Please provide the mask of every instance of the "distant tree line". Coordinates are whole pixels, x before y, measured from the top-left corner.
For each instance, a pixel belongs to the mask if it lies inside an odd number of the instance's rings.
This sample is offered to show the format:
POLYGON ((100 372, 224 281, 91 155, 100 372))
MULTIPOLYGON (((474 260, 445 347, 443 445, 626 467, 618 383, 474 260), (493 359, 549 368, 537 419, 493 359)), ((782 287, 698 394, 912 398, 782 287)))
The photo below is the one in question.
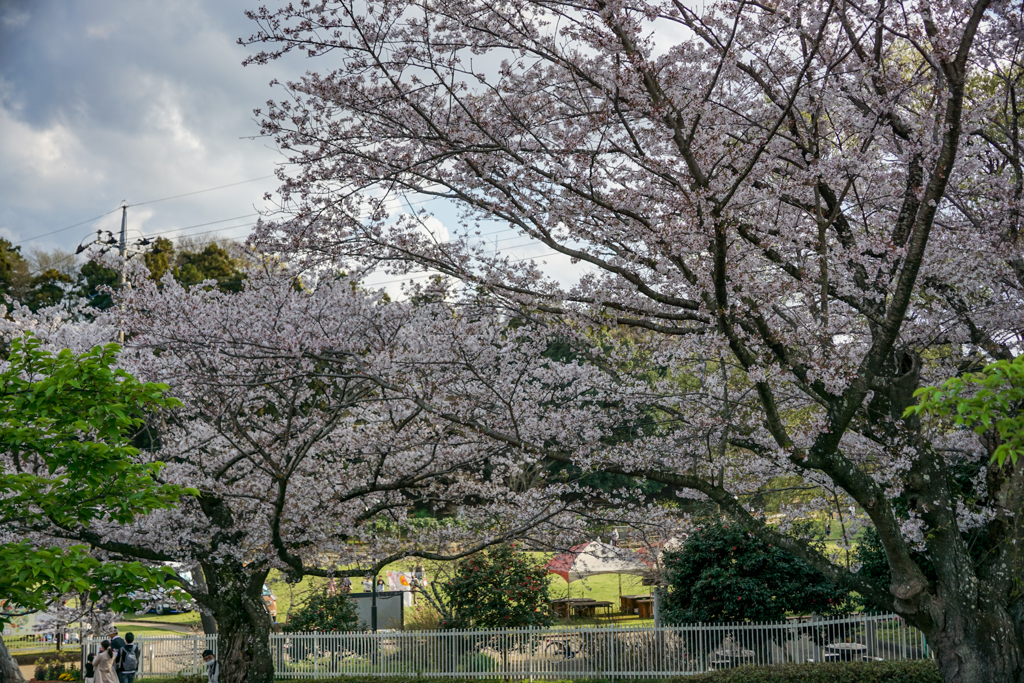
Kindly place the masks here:
MULTIPOLYGON (((118 276, 116 271, 93 261, 80 261, 73 253, 59 249, 32 248, 26 253, 6 239, 0 238, 0 295, 16 300, 34 310, 84 298, 96 309, 106 309, 113 303, 108 289, 116 286, 118 276)), ((211 279, 216 280, 223 291, 240 291, 243 279, 242 262, 232 251, 230 243, 192 238, 180 239, 177 246, 170 239, 158 238, 141 256, 155 281, 169 274, 183 284, 194 284, 211 279)))

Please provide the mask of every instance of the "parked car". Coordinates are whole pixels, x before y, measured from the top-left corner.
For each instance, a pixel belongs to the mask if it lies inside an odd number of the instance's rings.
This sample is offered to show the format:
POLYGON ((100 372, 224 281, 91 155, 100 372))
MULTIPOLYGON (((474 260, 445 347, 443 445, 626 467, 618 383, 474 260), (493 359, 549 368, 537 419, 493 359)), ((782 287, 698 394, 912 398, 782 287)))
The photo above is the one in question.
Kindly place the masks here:
MULTIPOLYGON (((190 598, 187 593, 177 590, 162 588, 158 588, 141 594, 132 593, 132 598, 140 598, 150 602, 149 607, 145 610, 145 614, 155 614, 159 615, 191 612, 193 608, 190 598)), ((166 563, 166 566, 173 568, 180 577, 187 582, 191 582, 191 572, 186 569, 179 563, 166 563)))

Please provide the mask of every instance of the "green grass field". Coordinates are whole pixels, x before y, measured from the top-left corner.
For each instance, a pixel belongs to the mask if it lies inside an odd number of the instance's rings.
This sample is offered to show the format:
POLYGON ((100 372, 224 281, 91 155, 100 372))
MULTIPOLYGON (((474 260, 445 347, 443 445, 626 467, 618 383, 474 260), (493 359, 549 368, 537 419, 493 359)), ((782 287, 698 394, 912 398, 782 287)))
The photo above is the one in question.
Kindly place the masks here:
POLYGON ((135 621, 151 621, 155 623, 166 623, 191 625, 200 623, 200 617, 198 612, 194 611, 185 613, 166 615, 147 614, 130 616, 130 620, 135 621))
POLYGON ((117 623, 115 625, 121 635, 129 632, 133 633, 136 637, 149 636, 153 637, 172 636, 177 637, 187 635, 182 633, 165 629, 158 628, 157 626, 151 627, 141 627, 133 624, 117 623))

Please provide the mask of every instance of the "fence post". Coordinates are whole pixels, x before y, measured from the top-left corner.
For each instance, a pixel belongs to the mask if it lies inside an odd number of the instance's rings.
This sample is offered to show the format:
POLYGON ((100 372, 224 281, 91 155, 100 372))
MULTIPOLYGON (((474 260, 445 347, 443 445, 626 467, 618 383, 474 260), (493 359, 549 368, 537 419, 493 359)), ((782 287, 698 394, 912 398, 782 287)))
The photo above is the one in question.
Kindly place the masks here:
POLYGON ((872 612, 865 617, 865 644, 867 648, 866 652, 868 657, 876 657, 877 641, 877 636, 878 620, 872 612))
POLYGON ((533 660, 534 654, 533 641, 534 639, 532 635, 536 627, 531 626, 528 630, 526 636, 526 641, 524 649, 526 654, 528 675, 528 680, 533 683, 533 660))

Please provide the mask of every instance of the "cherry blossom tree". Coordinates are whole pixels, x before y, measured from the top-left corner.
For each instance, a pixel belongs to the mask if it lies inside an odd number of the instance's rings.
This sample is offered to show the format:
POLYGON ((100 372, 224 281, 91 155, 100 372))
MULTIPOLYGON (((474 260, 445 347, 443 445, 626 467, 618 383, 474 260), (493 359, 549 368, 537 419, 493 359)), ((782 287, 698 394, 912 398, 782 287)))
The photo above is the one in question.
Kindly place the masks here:
MULTIPOLYGON (((263 129, 294 162, 281 170, 281 217, 262 224, 252 242, 308 261, 343 258, 367 271, 443 273, 550 329, 579 331, 589 324, 631 329, 672 379, 651 386, 665 421, 658 432, 602 452, 552 449, 548 456, 591 469, 640 476, 709 498, 752 532, 785 548, 849 589, 868 594, 926 632, 946 681, 1024 681, 1024 610, 1017 587, 1024 549, 1020 522, 1024 469, 989 463, 994 441, 904 415, 916 389, 1015 355, 1022 331, 1020 216, 1024 179, 1020 125, 1022 6, 1002 0, 920 2, 835 0, 685 3, 678 0, 613 1, 311 0, 250 13, 259 28, 245 43, 258 46, 249 63, 264 63, 296 50, 324 67, 286 85, 262 113, 263 129), (751 500, 783 477, 819 493, 790 510, 791 517, 831 510, 851 534, 866 523, 877 529, 891 573, 891 586, 876 586, 858 576, 855 564, 817 553, 786 524, 770 525, 752 513, 751 500), (495 254, 479 234, 485 225, 505 226, 581 272, 573 285, 539 262, 495 254), (462 229, 438 239, 424 208, 394 212, 394 197, 435 198, 462 208, 462 229), (930 580, 911 555, 922 550, 936 569, 930 580)), ((519 445, 517 434, 490 432, 519 445)))
MULTIPOLYGON (((141 457, 165 462, 160 481, 200 491, 176 509, 155 511, 134 523, 92 523, 34 530, 38 535, 86 542, 111 556, 200 567, 207 587, 178 578, 197 604, 216 618, 223 675, 230 681, 272 681, 273 671, 268 642, 271 622, 262 600, 262 586, 273 568, 291 577, 361 575, 411 555, 430 560, 453 560, 506 540, 525 538, 564 546, 579 538, 588 502, 568 483, 515 490, 508 483, 545 456, 538 449, 510 444, 505 435, 517 434, 522 444, 548 443, 578 454, 597 450, 615 416, 595 401, 580 400, 607 384, 602 370, 577 362, 552 362, 544 356, 552 331, 497 315, 491 306, 445 303, 441 292, 424 290, 405 302, 392 302, 331 269, 299 274, 268 261, 266 267, 249 270, 241 292, 222 292, 210 283, 185 288, 168 275, 158 284, 139 274, 118 308, 87 323, 61 324, 57 311, 35 316, 18 309, 7 327, 30 328, 56 345, 72 347, 124 324, 127 343, 118 363, 136 376, 163 383, 181 406, 153 412, 144 435, 150 446, 141 457), (458 517, 428 525, 406 524, 408 509, 423 505, 456 510, 458 517), (488 424, 496 436, 463 425, 488 424), (566 424, 581 425, 569 435, 562 432, 566 424)), ((634 511, 636 524, 652 518, 647 511, 634 511)))

